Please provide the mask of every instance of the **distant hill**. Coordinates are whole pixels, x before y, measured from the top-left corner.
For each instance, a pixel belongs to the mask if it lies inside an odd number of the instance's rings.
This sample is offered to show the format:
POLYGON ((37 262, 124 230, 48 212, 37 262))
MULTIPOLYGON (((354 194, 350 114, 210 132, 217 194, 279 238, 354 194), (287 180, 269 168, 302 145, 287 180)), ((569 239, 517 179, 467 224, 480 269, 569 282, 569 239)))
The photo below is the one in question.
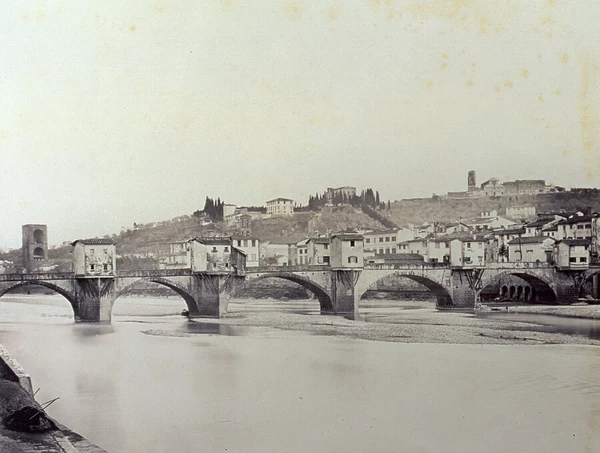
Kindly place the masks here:
POLYGON ((595 211, 600 211, 600 190, 588 190, 586 191, 574 191, 529 195, 454 199, 442 197, 402 200, 393 202, 390 209, 378 211, 383 215, 387 216, 398 225, 419 224, 426 222, 449 222, 461 219, 469 219, 477 217, 482 212, 493 210, 497 210, 500 215, 505 215, 506 207, 519 206, 535 206, 537 212, 544 211, 584 211, 590 208, 595 211))

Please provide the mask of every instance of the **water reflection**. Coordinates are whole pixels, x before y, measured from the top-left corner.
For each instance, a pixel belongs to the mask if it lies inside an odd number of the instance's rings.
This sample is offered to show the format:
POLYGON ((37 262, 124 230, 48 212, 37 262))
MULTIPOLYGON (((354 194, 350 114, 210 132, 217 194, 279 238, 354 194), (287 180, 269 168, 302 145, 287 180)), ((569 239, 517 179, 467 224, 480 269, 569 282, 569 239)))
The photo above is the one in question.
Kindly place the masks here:
MULTIPOLYGON (((52 306, 43 319, 28 306, 29 320, 0 325, 0 340, 32 376, 40 401, 62 396, 49 410, 51 415, 111 452, 156 452, 235 451, 247 453, 294 452, 364 452, 413 451, 432 452, 593 451, 600 442, 600 431, 594 423, 600 416, 598 401, 600 397, 600 348, 567 346, 503 346, 384 343, 269 329, 218 325, 214 323, 187 320, 155 301, 150 308, 164 314, 136 319, 135 310, 148 310, 142 302, 130 305, 122 300, 122 309, 129 317, 116 316, 114 325, 53 323, 52 306), (166 335, 143 335, 149 328, 166 335)), ((384 308, 373 316, 385 320, 386 311, 394 322, 420 312, 384 308)))
POLYGON ((195 334, 226 335, 224 336, 236 336, 247 335, 251 329, 244 327, 235 326, 216 324, 218 323, 210 323, 194 321, 190 320, 182 325, 178 330, 180 332, 195 334))
POLYGON ((95 337, 103 335, 109 335, 114 333, 114 325, 107 323, 78 323, 73 326, 72 331, 75 336, 81 339, 85 339, 91 337, 95 337))
POLYGON ((549 333, 558 333, 570 335, 578 335, 587 337, 591 339, 600 339, 600 320, 594 319, 578 318, 541 314, 512 313, 494 312, 482 312, 475 315, 478 317, 504 321, 508 323, 525 323, 529 325, 525 327, 511 326, 512 330, 520 330, 535 331, 549 333))

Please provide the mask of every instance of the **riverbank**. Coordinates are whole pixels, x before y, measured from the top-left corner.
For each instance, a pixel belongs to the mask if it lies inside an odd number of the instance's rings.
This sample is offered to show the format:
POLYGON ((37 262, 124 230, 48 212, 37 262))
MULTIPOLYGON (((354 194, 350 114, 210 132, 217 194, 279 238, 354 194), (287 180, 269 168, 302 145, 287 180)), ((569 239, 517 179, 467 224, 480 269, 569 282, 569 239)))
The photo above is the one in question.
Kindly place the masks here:
MULTIPOLYGON (((394 308, 400 308, 392 318, 388 315, 382 316, 378 314, 379 303, 366 301, 362 305, 360 319, 353 320, 331 315, 308 316, 304 314, 279 312, 264 312, 258 313, 245 309, 251 303, 239 301, 231 301, 229 313, 223 319, 196 319, 191 322, 227 326, 266 327, 287 330, 310 332, 316 335, 328 335, 343 336, 374 341, 413 343, 488 344, 576 344, 600 346, 600 340, 580 335, 571 335, 553 331, 551 327, 525 322, 513 322, 497 319, 484 313, 480 316, 474 313, 445 310, 437 310, 434 303, 421 302, 394 301, 394 308)), ((538 313, 543 313, 543 309, 558 309, 562 307, 535 307, 538 313)), ((570 307, 574 310, 564 313, 575 313, 577 307, 570 307)), ((521 307, 522 311, 530 307, 521 307)), ((586 313, 593 313, 588 309, 586 313)), ((583 310, 577 313, 584 314, 583 310)))
POLYGON ((103 453, 103 450, 89 442, 83 437, 48 417, 41 405, 37 402, 32 394, 31 381, 29 376, 25 373, 12 356, 0 344, 0 419, 2 423, 0 427, 0 451, 15 453, 27 452, 70 453, 103 453), (30 418, 29 412, 34 413, 30 418))

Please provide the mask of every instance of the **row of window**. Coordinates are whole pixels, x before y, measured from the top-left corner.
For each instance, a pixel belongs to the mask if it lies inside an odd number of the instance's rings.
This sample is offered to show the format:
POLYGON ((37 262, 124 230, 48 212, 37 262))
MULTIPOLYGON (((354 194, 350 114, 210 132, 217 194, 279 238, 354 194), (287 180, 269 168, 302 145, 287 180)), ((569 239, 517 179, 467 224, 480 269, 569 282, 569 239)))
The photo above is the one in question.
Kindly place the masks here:
MULTIPOLYGON (((587 263, 587 257, 579 257, 579 262, 582 263, 587 263)), ((570 263, 576 263, 577 261, 577 257, 570 257, 569 260, 570 263)))
MULTIPOLYGON (((377 242, 377 238, 373 238, 373 243, 380 242, 395 242, 396 240, 396 236, 388 236, 384 237, 379 237, 377 242)), ((365 238, 365 243, 371 243, 371 238, 367 238, 369 237, 365 238)))
POLYGON ((245 240, 237 240, 237 246, 240 247, 249 247, 250 245, 251 243, 251 247, 256 247, 256 240, 249 240, 243 239, 245 240))

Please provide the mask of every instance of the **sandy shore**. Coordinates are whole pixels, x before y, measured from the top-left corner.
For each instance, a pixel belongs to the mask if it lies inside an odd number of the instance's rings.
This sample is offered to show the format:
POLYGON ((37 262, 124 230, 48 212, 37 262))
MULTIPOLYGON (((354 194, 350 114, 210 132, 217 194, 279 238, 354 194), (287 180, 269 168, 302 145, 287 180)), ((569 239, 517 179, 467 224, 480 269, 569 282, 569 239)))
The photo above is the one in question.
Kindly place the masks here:
MULTIPOLYGON (((368 322, 361 320, 350 320, 343 317, 330 315, 312 315, 278 312, 266 312, 258 313, 241 309, 245 304, 233 302, 230 306, 230 313, 221 319, 197 319, 192 322, 209 323, 216 323, 223 326, 250 326, 302 331, 325 335, 338 335, 375 341, 414 343, 494 344, 571 344, 600 345, 600 340, 594 340, 582 335, 573 335, 551 332, 551 328, 532 324, 528 322, 516 322, 494 319, 493 311, 490 316, 485 313, 481 316, 466 312, 437 310, 434 303, 418 302, 394 301, 395 305, 403 308, 394 317, 394 323, 378 322, 368 322)), ((508 311, 555 314, 555 310, 565 316, 571 313, 576 313, 583 317, 591 317, 597 310, 595 306, 583 307, 511 307, 508 311), (583 316, 584 312, 590 315, 583 316)), ((369 302, 362 305, 368 314, 369 302)))

